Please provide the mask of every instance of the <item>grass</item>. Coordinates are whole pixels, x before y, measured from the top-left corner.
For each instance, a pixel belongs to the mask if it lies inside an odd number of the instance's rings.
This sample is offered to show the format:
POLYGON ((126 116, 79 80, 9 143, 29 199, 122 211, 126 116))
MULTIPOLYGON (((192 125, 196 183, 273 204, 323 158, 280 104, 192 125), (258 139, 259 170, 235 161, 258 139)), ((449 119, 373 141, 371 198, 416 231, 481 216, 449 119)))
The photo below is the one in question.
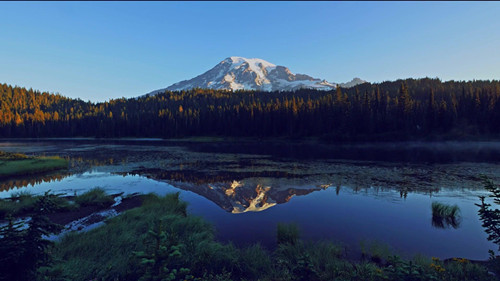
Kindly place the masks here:
MULTIPOLYGON (((26 191, 17 193, 13 193, 10 198, 0 199, 0 220, 5 218, 10 215, 14 217, 19 216, 29 215, 33 212, 35 205, 37 201, 41 196, 32 194, 26 191)), ((50 194, 49 197, 54 207, 54 211, 67 211, 76 209, 78 206, 56 194, 50 194)))
POLYGON ((37 197, 28 192, 24 191, 25 192, 21 192, 13 193, 9 199, 4 199, 0 200, 0 219, 4 218, 9 215, 15 216, 28 213, 32 211, 36 203, 37 197))
POLYGON ((5 177, 10 177, 15 176, 35 174, 67 168, 68 164, 68 161, 59 157, 29 157, 25 155, 21 154, 8 153, 4 152, 0 152, 0 178, 5 177))
POLYGON ((23 154, 17 153, 12 153, 1 151, 0 152, 0 160, 14 160, 25 159, 29 158, 29 157, 23 154))
MULTIPOLYGON (((226 244, 215 241, 215 229, 201 218, 190 216, 187 212, 187 204, 179 199, 179 193, 159 197, 153 194, 145 195, 141 207, 129 210, 107 221, 105 225, 87 232, 68 234, 50 250, 55 260, 53 265, 40 272, 40 280, 233 280, 289 281, 310 280, 314 281, 333 280, 423 280, 477 280, 492 281, 496 278, 488 274, 487 268, 464 259, 454 259, 445 262, 438 259, 419 256, 411 260, 402 259, 394 255, 388 247, 378 242, 362 242, 363 254, 371 258, 354 261, 347 259, 342 246, 327 241, 315 242, 305 242, 300 239, 300 232, 297 224, 278 224, 276 229, 277 247, 272 253, 257 244, 246 248, 237 248, 230 243, 226 244), (163 276, 151 275, 152 263, 167 272, 163 276), (168 255, 155 255, 159 249, 176 249, 168 255), (134 253, 146 253, 151 259, 142 260, 134 253)), ((39 197, 25 191, 14 193, 9 200, 0 200, 0 213, 6 205, 8 210, 20 212, 29 212, 39 197)), ((114 200, 100 188, 94 188, 73 199, 80 204, 110 204, 114 200)), ((435 202, 432 205, 433 215, 444 220, 450 219, 459 220, 460 211, 458 207, 435 202)), ((50 198, 59 209, 72 208, 78 205, 53 193, 50 198)))
MULTIPOLYGON (((133 264, 133 251, 143 250, 146 246, 146 240, 148 236, 148 231, 154 227, 159 218, 163 219, 168 227, 175 232, 177 237, 185 242, 186 248, 192 250, 196 248, 202 249, 206 252, 216 251, 225 249, 213 249, 209 242, 214 238, 213 229, 199 218, 185 216, 187 204, 179 200, 178 194, 172 194, 164 197, 158 197, 154 195, 148 195, 143 200, 143 205, 139 208, 131 209, 116 217, 109 220, 105 226, 80 234, 72 233, 64 237, 55 250, 56 258, 60 261, 56 267, 60 268, 66 275, 71 276, 71 280, 91 280, 97 277, 103 277, 107 279, 124 278, 124 276, 136 276, 134 272, 139 272, 139 264, 133 264)), ((200 255, 191 257, 193 264, 212 257, 200 251, 200 255)))
POLYGON ((432 209, 432 224, 436 227, 443 228, 446 226, 450 226, 457 229, 460 225, 461 217, 460 212, 460 208, 456 205, 448 205, 443 203, 437 202, 433 202, 431 207, 432 209))
MULTIPOLYGON (((83 206, 95 206, 104 207, 109 206, 115 202, 112 196, 106 194, 104 190, 100 188, 94 188, 76 197, 72 201, 57 194, 48 194, 55 211, 59 212, 75 210, 83 206)), ((10 198, 0 199, 0 220, 5 218, 10 215, 14 217, 27 215, 31 214, 37 201, 42 196, 33 194, 28 191, 23 191, 19 192, 13 192, 10 198)))
POLYGON ((277 243, 280 244, 292 244, 292 245, 296 244, 299 238, 299 230, 297 225, 295 224, 287 224, 279 223, 277 226, 277 243))
POLYGON ((432 212, 433 216, 439 217, 442 218, 456 217, 460 215, 460 208, 456 205, 448 205, 438 202, 433 202, 432 205, 432 212))
POLYGON ((386 244, 382 243, 378 241, 372 241, 362 240, 360 242, 362 257, 364 257, 368 258, 372 261, 379 264, 385 261, 387 261, 388 258, 393 255, 393 250, 386 244))
POLYGON ((95 187, 78 196, 76 196, 73 200, 80 206, 97 206, 102 207, 111 205, 115 202, 112 196, 108 195, 105 190, 99 187, 95 187))
POLYGON ((53 250, 55 261, 50 271, 54 280, 220 280, 229 281, 233 280, 290 281, 309 280, 313 281, 332 280, 447 280, 495 280, 485 267, 460 259, 444 262, 434 258, 417 257, 413 260, 405 260, 393 255, 387 248, 375 243, 367 244, 366 248, 370 255, 383 257, 384 261, 379 263, 369 260, 353 261, 346 258, 343 247, 327 241, 317 242, 305 242, 299 239, 300 234, 297 226, 293 224, 278 224, 277 229, 278 247, 271 253, 257 244, 246 248, 237 248, 230 243, 226 244, 215 241, 215 232, 212 226, 200 218, 187 215, 186 203, 179 200, 179 194, 172 194, 161 197, 151 194, 144 197, 142 206, 125 212, 107 221, 105 225, 87 232, 67 234, 56 246, 53 250), (165 250, 170 251, 165 254, 158 254, 165 250))

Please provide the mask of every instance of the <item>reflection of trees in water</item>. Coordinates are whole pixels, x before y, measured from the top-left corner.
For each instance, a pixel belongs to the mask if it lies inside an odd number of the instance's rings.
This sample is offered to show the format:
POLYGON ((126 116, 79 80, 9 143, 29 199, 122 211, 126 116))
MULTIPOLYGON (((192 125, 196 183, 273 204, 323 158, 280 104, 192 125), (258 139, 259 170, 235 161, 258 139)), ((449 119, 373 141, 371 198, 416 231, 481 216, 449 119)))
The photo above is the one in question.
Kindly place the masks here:
POLYGON ((12 179, 0 181, 0 191, 7 191, 16 188, 21 188, 30 185, 34 186, 34 185, 43 183, 44 182, 60 181, 69 176, 73 173, 65 172, 58 172, 58 173, 46 175, 39 175, 23 176, 23 178, 16 179, 12 179))
POLYGON ((256 178, 260 177, 275 178, 300 178, 305 176, 303 175, 298 175, 280 171, 262 171, 242 172, 222 171, 218 171, 212 174, 207 172, 192 170, 173 170, 151 169, 134 170, 127 174, 136 175, 146 175, 159 180, 168 180, 198 184, 208 184, 218 182, 227 182, 238 181, 247 178, 256 178))
MULTIPOLYGON (((20 188, 25 187, 29 185, 33 185, 40 184, 46 182, 59 181, 73 174, 73 172, 64 172, 59 171, 44 175, 27 175, 15 177, 7 179, 0 181, 0 191, 7 191, 16 188, 20 188)), ((85 170, 90 167, 104 166, 108 165, 112 165, 117 163, 116 159, 112 157, 90 159, 86 157, 71 157, 69 163, 69 169, 73 171, 78 171, 78 168, 83 168, 85 170)), ((127 162, 123 159, 121 163, 127 162)))
MULTIPOLYGON (((70 167, 72 168, 79 167, 83 164, 93 167, 96 166, 101 166, 112 165, 116 163, 117 161, 113 157, 101 158, 96 158, 90 159, 86 157, 72 157, 70 163, 70 167)), ((121 163, 126 163, 126 159, 122 159, 123 160, 119 162, 121 163)))
POLYGON ((472 162, 487 162, 496 163, 500 157, 500 149, 496 143, 482 142, 406 142, 404 146, 397 142, 392 143, 352 144, 343 144, 329 145, 321 142, 311 144, 303 141, 293 142, 266 141, 258 142, 247 141, 249 142, 221 142, 188 144, 190 151, 200 152, 223 153, 247 153, 257 155, 270 155, 274 157, 281 157, 297 159, 337 159, 371 161, 379 161, 401 163, 409 162, 414 163, 454 163, 467 161, 472 162))

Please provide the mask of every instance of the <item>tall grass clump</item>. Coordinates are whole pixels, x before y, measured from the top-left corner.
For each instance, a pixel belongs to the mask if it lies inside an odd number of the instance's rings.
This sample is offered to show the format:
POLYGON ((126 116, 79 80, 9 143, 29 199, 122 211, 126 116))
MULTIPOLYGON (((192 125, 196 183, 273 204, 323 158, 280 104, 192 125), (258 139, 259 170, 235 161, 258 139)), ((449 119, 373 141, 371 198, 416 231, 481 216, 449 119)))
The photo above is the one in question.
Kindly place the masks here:
POLYGON ((448 205, 443 203, 437 202, 433 202, 431 207, 432 209, 432 224, 437 227, 444 228, 445 225, 450 226, 454 228, 458 228, 461 220, 460 209, 457 205, 448 205))
POLYGON ((290 224, 278 223, 277 228, 277 243, 280 244, 290 244, 294 245, 296 244, 298 240, 300 235, 298 226, 295 224, 290 224))
POLYGON ((75 203, 76 203, 81 206, 99 206, 101 207, 108 206, 114 203, 114 201, 113 197, 107 194, 105 190, 99 187, 95 187, 78 196, 77 195, 74 199, 75 203))

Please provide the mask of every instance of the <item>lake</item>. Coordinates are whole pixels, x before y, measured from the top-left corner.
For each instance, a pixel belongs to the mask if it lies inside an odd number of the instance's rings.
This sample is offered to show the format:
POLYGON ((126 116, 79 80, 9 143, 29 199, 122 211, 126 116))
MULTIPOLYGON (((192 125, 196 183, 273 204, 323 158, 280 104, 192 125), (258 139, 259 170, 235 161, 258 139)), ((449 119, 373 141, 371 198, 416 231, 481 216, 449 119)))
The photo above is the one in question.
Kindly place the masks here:
POLYGON ((304 239, 336 241, 345 245, 351 258, 358 255, 361 241, 378 241, 389 245, 395 252, 408 257, 419 253, 440 258, 461 257, 480 260, 488 258, 488 249, 498 249, 493 243, 489 242, 477 215, 479 196, 488 194, 481 185, 478 176, 484 174, 500 183, 500 142, 473 142, 397 143, 326 145, 313 142, 278 141, 210 142, 148 139, 108 140, 78 139, 0 140, 0 150, 25 153, 29 155, 58 155, 70 159, 69 171, 38 177, 16 178, 0 181, 0 198, 9 197, 11 193, 26 190, 39 194, 48 190, 72 195, 100 185, 111 193, 162 193, 181 192, 181 198, 189 203, 189 213, 200 216, 215 225, 218 240, 231 242, 243 246, 258 242, 269 248, 275 247, 276 225, 280 222, 293 222, 298 224, 304 239), (431 203, 436 201, 460 206, 462 220, 458 226, 438 225, 432 223, 431 203))

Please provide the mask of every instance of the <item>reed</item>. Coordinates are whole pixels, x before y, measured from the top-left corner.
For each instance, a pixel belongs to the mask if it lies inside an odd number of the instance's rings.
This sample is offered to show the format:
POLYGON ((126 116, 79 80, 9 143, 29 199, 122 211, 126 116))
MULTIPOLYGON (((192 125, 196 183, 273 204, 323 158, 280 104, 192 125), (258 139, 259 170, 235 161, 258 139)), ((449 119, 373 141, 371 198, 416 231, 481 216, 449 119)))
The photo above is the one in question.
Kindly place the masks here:
POLYGON ((443 228, 446 226, 450 226, 454 228, 458 228, 460 224, 461 219, 460 208, 456 205, 448 205, 443 203, 437 202, 433 202, 431 207, 432 209, 432 222, 435 227, 443 228))

